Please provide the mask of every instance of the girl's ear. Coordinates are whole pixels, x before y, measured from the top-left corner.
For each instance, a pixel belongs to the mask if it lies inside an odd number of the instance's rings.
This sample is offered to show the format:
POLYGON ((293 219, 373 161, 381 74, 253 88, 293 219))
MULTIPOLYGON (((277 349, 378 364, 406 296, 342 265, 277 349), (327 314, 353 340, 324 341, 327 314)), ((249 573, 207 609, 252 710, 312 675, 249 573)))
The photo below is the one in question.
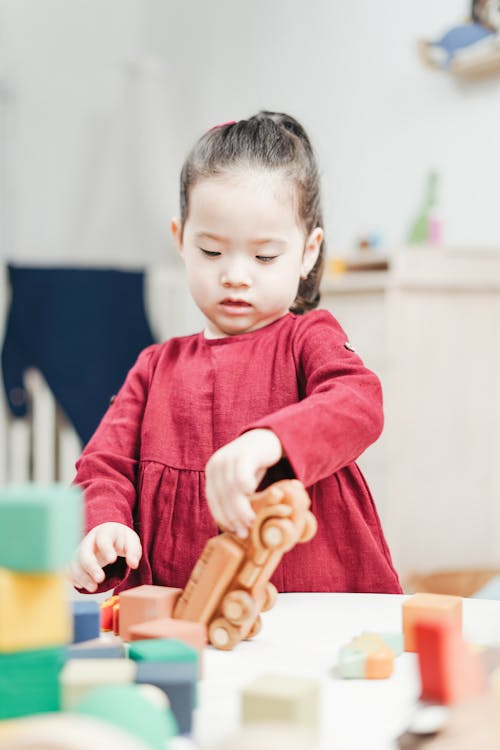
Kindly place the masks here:
POLYGON ((180 221, 178 218, 174 217, 171 221, 171 233, 178 253, 182 256, 182 229, 180 221))
POLYGON ((318 257, 322 241, 324 237, 324 233, 321 227, 316 227, 310 234, 307 239, 303 255, 301 267, 301 279, 305 279, 314 266, 318 257))

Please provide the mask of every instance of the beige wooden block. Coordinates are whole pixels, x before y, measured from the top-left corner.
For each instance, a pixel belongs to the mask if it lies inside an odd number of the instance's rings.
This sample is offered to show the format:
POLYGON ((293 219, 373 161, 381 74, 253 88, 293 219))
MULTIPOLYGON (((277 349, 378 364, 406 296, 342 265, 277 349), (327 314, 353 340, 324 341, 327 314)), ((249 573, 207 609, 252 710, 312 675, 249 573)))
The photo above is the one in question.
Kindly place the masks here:
POLYGON ((22 573, 0 568, 0 652, 14 652, 62 645, 71 642, 73 625, 70 608, 65 599, 66 593, 66 579, 61 573, 22 573))
POLYGON ((137 663, 127 659, 101 659, 82 659, 68 660, 60 673, 61 697, 62 710, 70 710, 90 688, 103 686, 134 683, 137 669, 137 663))
POLYGON ((267 674, 260 677, 245 687, 242 692, 242 724, 253 724, 265 722, 277 722, 295 726, 299 729, 307 731, 311 737, 316 737, 318 733, 319 715, 319 682, 313 679, 288 675, 267 674))
POLYGON ((462 601, 461 597, 424 593, 417 593, 405 601, 402 608, 402 622, 404 637, 404 645, 405 651, 416 651, 415 623, 421 620, 435 620, 456 625, 461 633, 462 627, 462 601))
POLYGON ((71 713, 55 712, 48 714, 41 714, 6 722, 9 726, 4 730, 4 724, 0 721, 0 750, 77 750, 102 750, 151 750, 151 746, 126 731, 99 718, 71 713))

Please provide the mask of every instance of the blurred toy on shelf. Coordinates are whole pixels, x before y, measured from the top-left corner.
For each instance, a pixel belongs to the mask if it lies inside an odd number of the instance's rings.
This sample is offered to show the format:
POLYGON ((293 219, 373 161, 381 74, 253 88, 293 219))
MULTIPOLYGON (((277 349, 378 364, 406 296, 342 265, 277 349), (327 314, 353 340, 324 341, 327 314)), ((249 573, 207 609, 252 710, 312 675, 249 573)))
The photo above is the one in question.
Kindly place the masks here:
POLYGON ((440 178, 438 174, 435 170, 431 170, 427 175, 422 203, 412 224, 408 236, 408 244, 440 245, 442 241, 442 223, 439 206, 438 195, 438 191, 440 178))
POLYGON ((444 69, 458 77, 466 79, 480 78, 500 72, 500 8, 498 2, 491 0, 472 0, 470 18, 463 23, 452 26, 440 37, 432 40, 418 40, 417 47, 419 57, 425 65, 435 69, 444 69))
POLYGON ((385 271, 389 269, 389 260, 382 249, 382 241, 380 233, 376 232, 361 234, 356 238, 354 249, 344 256, 334 254, 329 257, 326 264, 326 275, 330 277, 335 277, 346 272, 385 271))

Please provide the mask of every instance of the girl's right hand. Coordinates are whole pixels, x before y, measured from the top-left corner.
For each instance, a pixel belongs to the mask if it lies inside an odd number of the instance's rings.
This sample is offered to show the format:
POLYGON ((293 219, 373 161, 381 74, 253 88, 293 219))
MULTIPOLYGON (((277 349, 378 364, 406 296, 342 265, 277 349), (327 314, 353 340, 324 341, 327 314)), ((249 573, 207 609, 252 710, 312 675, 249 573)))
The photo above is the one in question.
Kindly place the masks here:
POLYGON ((127 565, 131 568, 137 568, 142 554, 141 544, 137 533, 124 524, 112 522, 107 522, 94 527, 83 539, 77 549, 74 558, 69 567, 68 573, 71 583, 77 588, 84 589, 91 593, 95 592, 98 586, 105 578, 104 567, 116 561, 117 557, 125 557, 127 565))

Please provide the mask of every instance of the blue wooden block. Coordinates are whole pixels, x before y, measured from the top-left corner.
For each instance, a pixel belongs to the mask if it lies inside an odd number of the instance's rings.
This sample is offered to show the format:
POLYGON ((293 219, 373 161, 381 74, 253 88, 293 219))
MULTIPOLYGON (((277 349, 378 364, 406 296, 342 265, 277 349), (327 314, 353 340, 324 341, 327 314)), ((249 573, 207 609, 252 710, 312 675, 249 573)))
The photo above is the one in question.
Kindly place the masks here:
POLYGON ((126 658, 125 644, 116 643, 109 643, 96 637, 96 639, 91 640, 69 645, 67 647, 67 659, 94 659, 99 658, 103 659, 118 658, 126 658))
POLYGON ((91 600, 79 600, 72 602, 73 624, 73 643, 78 643, 84 641, 91 640, 98 637, 100 633, 100 608, 98 602, 91 600))
POLYGON ((196 691, 198 671, 197 662, 155 662, 138 660, 135 683, 153 684, 160 688, 167 694, 172 711, 178 724, 180 733, 187 733, 191 731, 192 725, 192 715, 196 702, 196 691))

